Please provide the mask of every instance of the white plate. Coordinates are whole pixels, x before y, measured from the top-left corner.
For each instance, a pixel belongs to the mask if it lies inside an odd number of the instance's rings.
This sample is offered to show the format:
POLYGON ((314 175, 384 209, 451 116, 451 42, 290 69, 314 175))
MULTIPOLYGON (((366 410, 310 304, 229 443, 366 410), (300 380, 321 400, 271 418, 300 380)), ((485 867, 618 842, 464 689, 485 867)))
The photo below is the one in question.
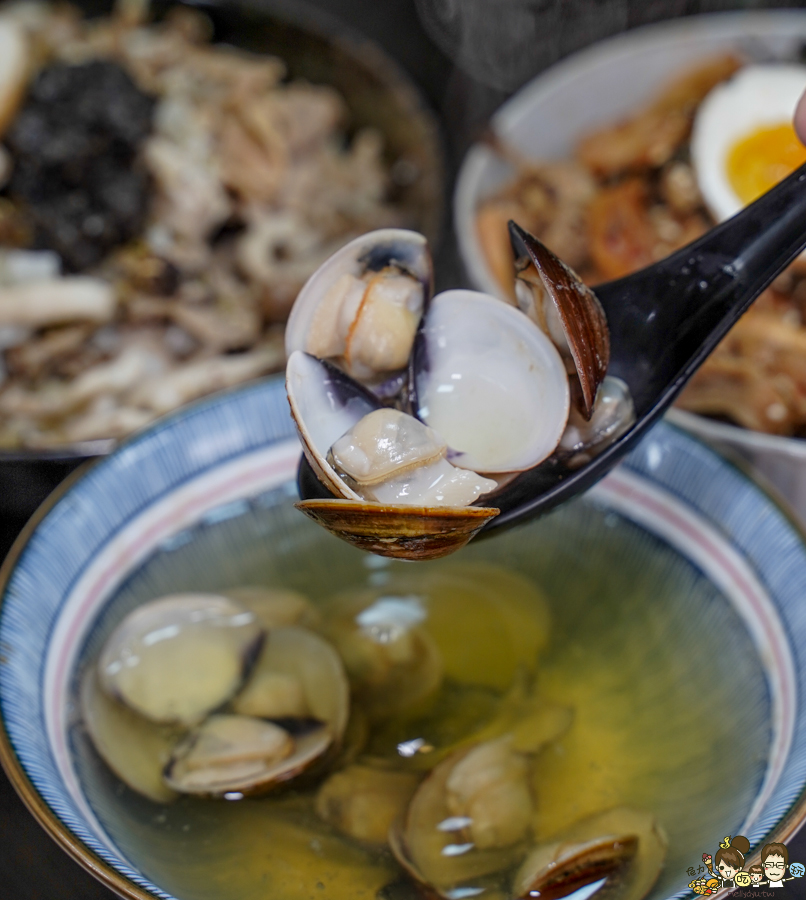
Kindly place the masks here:
MULTIPOLYGON (((691 17, 645 26, 595 44, 566 58, 527 84, 494 114, 491 126, 504 141, 526 157, 545 160, 569 158, 581 137, 597 128, 612 123, 639 110, 670 79, 698 62, 731 50, 750 60, 797 59, 806 39, 806 10, 776 10, 728 13, 691 17)), ((720 447, 737 451, 773 482, 806 523, 806 441, 761 434, 678 411, 670 413, 675 422, 720 447)), ((479 203, 514 175, 513 169, 486 146, 478 143, 470 149, 461 167, 454 196, 454 217, 460 252, 469 277, 476 288, 499 296, 501 291, 487 265, 475 231, 475 212, 479 203)))

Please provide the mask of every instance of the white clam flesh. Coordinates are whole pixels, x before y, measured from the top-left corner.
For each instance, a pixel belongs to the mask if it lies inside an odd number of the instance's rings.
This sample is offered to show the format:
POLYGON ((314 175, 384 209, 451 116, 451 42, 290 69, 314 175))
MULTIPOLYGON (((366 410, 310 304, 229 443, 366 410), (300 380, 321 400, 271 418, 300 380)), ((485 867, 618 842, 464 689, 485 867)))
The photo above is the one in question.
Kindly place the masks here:
POLYGON ((264 632, 255 615, 230 599, 217 594, 191 594, 170 595, 143 605, 127 616, 108 638, 98 660, 98 673, 102 690, 153 722, 171 724, 192 725, 228 701, 240 688, 262 644, 264 632))
POLYGON ((558 451, 567 457, 567 466, 574 468, 587 462, 625 433, 635 420, 635 411, 633 401, 628 388, 624 381, 614 376, 606 376, 599 388, 590 418, 586 419, 576 406, 572 405, 567 426, 560 441, 558 451))
POLYGON ((437 433, 414 417, 393 409, 383 408, 368 414, 333 444, 327 458, 336 471, 344 476, 361 498, 387 504, 413 504, 427 506, 466 506, 497 487, 497 483, 468 470, 455 467, 446 460, 447 444, 437 433))
POLYGON ((296 349, 330 360, 357 379, 370 383, 406 367, 419 321, 431 289, 431 262, 425 238, 418 233, 399 229, 384 229, 360 237, 349 243, 326 261, 308 281, 296 299, 286 329, 286 350, 289 357, 296 349))
POLYGON ((224 714, 211 716, 175 748, 172 759, 165 770, 165 780, 168 786, 179 792, 209 796, 244 795, 258 792, 295 777, 311 765, 331 743, 331 736, 325 724, 316 723, 302 735, 294 736, 280 725, 250 716, 224 714))
POLYGON ((511 226, 521 269, 523 299, 531 315, 480 292, 453 289, 431 297, 431 265, 424 239, 411 232, 389 230, 369 233, 338 252, 313 275, 296 300, 287 331, 287 395, 309 466, 324 490, 319 489, 304 467, 301 483, 307 496, 297 507, 335 534, 367 551, 408 559, 438 558, 463 546, 510 501, 519 499, 518 476, 554 456, 561 465, 582 462, 622 434, 632 421, 629 403, 612 403, 613 391, 600 391, 609 359, 609 338, 604 313, 594 294, 557 258, 525 231, 511 226), (573 404, 585 422, 567 429, 573 404))

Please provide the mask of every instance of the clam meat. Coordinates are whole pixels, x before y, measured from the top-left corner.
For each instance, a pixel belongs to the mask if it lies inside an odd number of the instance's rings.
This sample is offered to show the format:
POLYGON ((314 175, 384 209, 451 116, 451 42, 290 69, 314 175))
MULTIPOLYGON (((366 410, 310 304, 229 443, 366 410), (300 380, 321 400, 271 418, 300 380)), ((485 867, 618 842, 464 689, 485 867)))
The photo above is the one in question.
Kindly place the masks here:
POLYGON ((103 690, 150 720, 159 723, 192 725, 231 699, 241 686, 262 645, 264 633, 254 614, 228 598, 212 594, 177 594, 167 596, 139 607, 121 622, 107 640, 98 662, 98 673, 103 690))
POLYGON ((323 754, 333 739, 326 726, 313 721, 309 729, 295 736, 281 725, 258 718, 233 714, 218 714, 210 717, 176 746, 164 774, 165 783, 177 792, 207 796, 243 796, 261 792, 295 777, 303 772, 323 754))
POLYGON ((431 265, 424 239, 411 232, 388 230, 366 234, 326 261, 303 288, 292 311, 287 334, 287 394, 308 464, 327 495, 309 496, 297 507, 328 529, 365 550, 410 559, 436 558, 464 546, 495 514, 517 476, 552 457, 578 465, 622 434, 632 421, 632 408, 623 383, 601 392, 609 358, 609 337, 602 308, 592 291, 538 241, 513 224, 512 241, 517 244, 519 292, 525 311, 473 290, 449 290, 431 297, 431 265))
POLYGON ((414 232, 397 229, 383 229, 357 238, 340 249, 310 278, 297 297, 286 327, 286 352, 289 357, 296 349, 331 360, 358 380, 373 383, 406 368, 424 305, 432 290, 432 265, 425 238, 414 232))
POLYGON ((362 842, 384 846, 390 828, 398 817, 403 814, 418 784, 419 777, 416 773, 404 772, 374 767, 367 765, 353 764, 333 774, 321 785, 316 796, 315 805, 317 815, 340 831, 362 842))
POLYGON ((261 612, 262 625, 256 614, 230 597, 210 594, 174 594, 148 603, 127 616, 110 635, 95 666, 89 669, 82 683, 81 701, 84 723, 97 751, 128 786, 151 799, 164 802, 183 792, 208 796, 240 796, 263 792, 293 779, 339 749, 349 718, 349 686, 341 659, 330 643, 306 627, 271 623, 317 619, 306 598, 294 592, 241 587, 230 591, 261 612))

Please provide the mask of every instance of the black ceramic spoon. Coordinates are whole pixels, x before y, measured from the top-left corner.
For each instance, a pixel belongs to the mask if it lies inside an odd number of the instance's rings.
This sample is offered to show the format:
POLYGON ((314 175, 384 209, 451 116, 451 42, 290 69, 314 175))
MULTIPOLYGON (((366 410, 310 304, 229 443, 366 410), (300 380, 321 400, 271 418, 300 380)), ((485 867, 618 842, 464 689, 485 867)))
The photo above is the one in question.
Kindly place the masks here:
MULTIPOLYGON (((545 513, 598 482, 639 441, 670 406, 688 380, 752 302, 806 246, 806 164, 738 214, 719 225, 694 242, 656 264, 624 278, 597 286, 595 291, 605 311, 610 331, 611 353, 608 373, 627 382, 635 405, 636 421, 632 428, 590 462, 572 471, 552 459, 516 477, 494 501, 501 514, 484 526, 483 534, 545 513)), ((329 496, 304 459, 298 476, 300 495, 305 500, 329 496)))

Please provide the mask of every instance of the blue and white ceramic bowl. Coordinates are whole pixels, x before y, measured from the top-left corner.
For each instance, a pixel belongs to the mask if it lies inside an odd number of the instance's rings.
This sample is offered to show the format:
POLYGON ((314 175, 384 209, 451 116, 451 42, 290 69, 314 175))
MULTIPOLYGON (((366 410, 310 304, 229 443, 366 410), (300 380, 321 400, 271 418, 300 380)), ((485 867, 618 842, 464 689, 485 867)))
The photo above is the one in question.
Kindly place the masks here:
MULTIPOLYGON (((572 652, 579 657, 564 677, 583 692, 600 683, 614 690, 603 719, 631 724, 661 751, 632 757, 625 742, 624 766, 614 768, 616 802, 634 801, 639 784, 670 835, 669 857, 652 897, 684 896, 688 870, 726 834, 747 834, 755 855, 768 840, 786 841, 796 832, 806 809, 806 548, 801 534, 784 512, 743 473, 683 432, 660 424, 623 465, 587 495, 539 521, 472 545, 450 560, 416 565, 496 563, 533 573, 553 602, 556 660, 572 652), (637 683, 624 674, 633 662, 663 674, 637 683), (658 716, 670 697, 677 712, 658 716)), ((75 703, 77 670, 124 613, 143 599, 179 589, 216 588, 259 580, 315 591, 363 578, 378 584, 389 567, 408 565, 366 556, 320 530, 292 508, 298 450, 281 380, 270 380, 197 403, 133 439, 60 491, 18 542, 4 568, 0 622, 0 758, 37 819, 66 850, 123 897, 193 900, 215 896, 193 880, 193 834, 182 836, 186 854, 181 878, 142 844, 142 827, 165 821, 166 815, 118 810, 121 793, 84 748, 75 703)), ((167 831, 158 849, 179 839, 167 831)))

